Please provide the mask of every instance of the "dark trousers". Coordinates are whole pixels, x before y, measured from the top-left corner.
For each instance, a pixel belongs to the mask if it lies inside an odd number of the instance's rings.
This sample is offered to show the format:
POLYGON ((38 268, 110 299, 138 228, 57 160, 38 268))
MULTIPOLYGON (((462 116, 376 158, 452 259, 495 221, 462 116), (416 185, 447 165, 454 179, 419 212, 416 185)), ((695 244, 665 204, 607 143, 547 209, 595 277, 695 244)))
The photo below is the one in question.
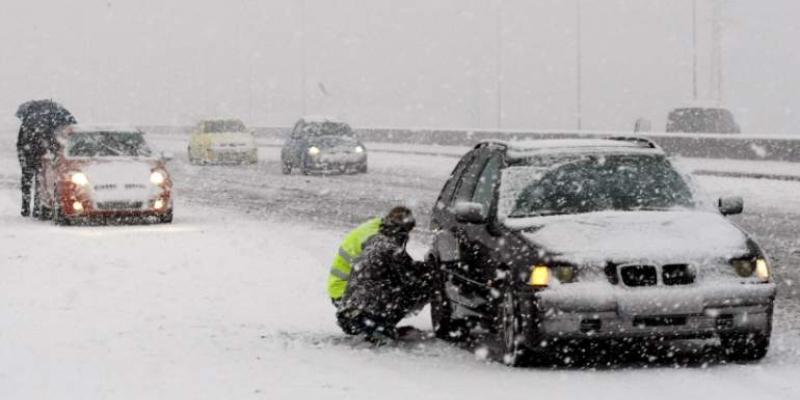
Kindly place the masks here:
POLYGON ((390 302, 391 306, 387 305, 386 311, 378 314, 366 312, 354 307, 337 306, 337 322, 343 332, 349 335, 357 335, 362 334, 368 336, 379 333, 389 336, 394 336, 396 325, 404 318, 413 313, 417 312, 429 302, 429 292, 430 286, 428 280, 416 280, 415 285, 409 285, 399 292, 397 297, 390 302))
POLYGON ((32 164, 23 164, 21 166, 21 180, 20 185, 22 197, 22 202, 21 213, 24 217, 30 215, 30 204, 35 192, 34 181, 39 169, 38 165, 32 164))

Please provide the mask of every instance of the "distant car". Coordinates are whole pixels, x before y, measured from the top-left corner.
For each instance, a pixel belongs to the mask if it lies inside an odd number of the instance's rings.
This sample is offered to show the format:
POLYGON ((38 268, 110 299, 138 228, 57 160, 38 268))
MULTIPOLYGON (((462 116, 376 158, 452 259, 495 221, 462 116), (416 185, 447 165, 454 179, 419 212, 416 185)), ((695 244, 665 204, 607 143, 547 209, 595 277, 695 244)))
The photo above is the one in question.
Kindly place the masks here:
POLYGON ((189 163, 196 164, 257 163, 258 157, 258 151, 254 136, 246 127, 242 121, 235 119, 220 119, 218 120, 206 120, 199 123, 191 135, 188 152, 189 163))
POLYGON ((666 130, 668 132, 703 133, 717 133, 730 134, 741 133, 741 129, 735 120, 733 113, 728 109, 712 106, 693 106, 689 107, 677 108, 669 113, 666 130))
POLYGON ((333 119, 304 117, 297 122, 291 132, 290 136, 282 147, 281 154, 282 170, 283 174, 289 174, 294 170, 298 170, 304 174, 315 172, 344 172, 367 173, 367 148, 356 138, 352 129, 348 124, 333 119))
POLYGON ((68 224, 77 220, 98 217, 123 218, 138 217, 152 217, 163 223, 170 223, 173 219, 172 179, 164 163, 170 156, 156 155, 147 144, 143 132, 135 128, 71 125, 56 130, 57 150, 44 156, 42 172, 40 176, 38 191, 40 199, 38 203, 39 214, 43 219, 50 218, 58 225, 68 224))
POLYGON ((434 239, 429 261, 438 267, 431 312, 435 335, 447 339, 464 337, 477 326, 498 334, 504 361, 514 366, 543 353, 555 354, 559 344, 588 340, 673 339, 719 337, 725 353, 734 359, 758 360, 768 353, 776 288, 767 255, 751 237, 723 216, 742 212, 742 198, 724 198, 713 208, 696 196, 659 147, 648 141, 637 139, 582 139, 517 142, 482 142, 462 158, 444 186, 432 212, 431 223, 434 239))

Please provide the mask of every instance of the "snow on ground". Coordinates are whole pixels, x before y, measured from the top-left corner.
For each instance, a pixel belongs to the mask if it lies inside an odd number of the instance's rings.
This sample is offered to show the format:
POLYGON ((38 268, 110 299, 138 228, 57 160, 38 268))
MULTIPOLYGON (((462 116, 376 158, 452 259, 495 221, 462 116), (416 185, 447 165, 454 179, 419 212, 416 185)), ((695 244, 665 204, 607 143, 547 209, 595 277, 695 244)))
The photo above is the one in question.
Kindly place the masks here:
POLYGON ((469 351, 432 340, 405 347, 374 350, 343 339, 333 320, 332 309, 324 293, 324 276, 341 232, 251 219, 243 215, 178 204, 182 211, 173 225, 74 227, 58 227, 16 216, 16 192, 0 190, 0 246, 3 256, 0 291, 0 399, 223 398, 438 398, 481 399, 501 395, 506 398, 526 398, 543 393, 564 398, 590 397, 595 398, 740 398, 787 399, 800 394, 800 386, 793 377, 800 371, 796 337, 778 337, 772 352, 762 364, 701 367, 603 370, 513 370, 475 358, 469 351))
MULTIPOLYGON (((311 398, 354 399, 482 399, 499 397, 513 399, 540 397, 611 399, 645 398, 652 399, 794 399, 800 397, 800 336, 794 323, 800 311, 779 307, 771 351, 761 363, 749 365, 706 363, 673 366, 669 363, 644 367, 635 363, 607 369, 510 369, 479 358, 472 351, 430 339, 377 350, 343 337, 337 327, 324 288, 329 263, 351 219, 367 215, 396 200, 417 201, 421 210, 427 207, 455 161, 451 158, 395 155, 375 157, 368 176, 338 177, 280 176, 273 150, 265 149, 260 165, 252 168, 204 168, 189 166, 179 158, 171 168, 180 180, 175 224, 169 225, 61 227, 18 217, 17 166, 12 152, 0 149, 0 277, 0 399, 258 399, 311 398), (338 208, 347 207, 347 215, 320 211, 311 219, 314 206, 324 211, 330 201, 338 208), (294 213, 257 212, 300 202, 294 213), (392 179, 409 183, 394 190, 392 179)), ((424 329, 430 329, 426 311, 410 322, 424 329)), ((411 250, 418 258, 424 251, 424 243, 417 239, 411 250)), ((786 231, 778 231, 780 240, 789 240, 786 231)), ((728 180, 747 187, 750 181, 728 180)))

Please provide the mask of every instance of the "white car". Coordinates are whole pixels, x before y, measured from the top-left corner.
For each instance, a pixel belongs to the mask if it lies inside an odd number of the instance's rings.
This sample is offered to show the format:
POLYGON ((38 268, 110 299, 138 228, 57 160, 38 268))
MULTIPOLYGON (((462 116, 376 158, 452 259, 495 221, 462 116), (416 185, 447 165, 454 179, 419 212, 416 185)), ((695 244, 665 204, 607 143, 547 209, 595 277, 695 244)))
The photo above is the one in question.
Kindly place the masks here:
POLYGON ((188 149, 188 158, 191 164, 216 164, 233 163, 238 164, 245 163, 254 164, 258 162, 257 147, 254 136, 246 127, 243 122, 237 119, 219 119, 215 120, 205 120, 200 122, 192 133, 188 149))

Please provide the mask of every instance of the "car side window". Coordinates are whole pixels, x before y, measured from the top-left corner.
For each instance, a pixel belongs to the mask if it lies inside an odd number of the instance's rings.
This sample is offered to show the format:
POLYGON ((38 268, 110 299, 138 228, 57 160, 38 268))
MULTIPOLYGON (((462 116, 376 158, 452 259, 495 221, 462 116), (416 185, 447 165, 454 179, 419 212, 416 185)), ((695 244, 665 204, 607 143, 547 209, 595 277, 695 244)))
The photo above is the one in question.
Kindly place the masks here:
POLYGON ((292 131, 290 136, 292 139, 296 139, 300 137, 302 132, 302 122, 298 122, 294 127, 292 131))
POLYGON ((455 193, 450 204, 452 206, 459 201, 471 201, 472 195, 475 189, 478 179, 487 160, 487 155, 485 149, 479 149, 476 153, 471 164, 467 166, 459 180, 455 193))
POLYGON ((470 163, 473 158, 473 154, 471 151, 461 159, 454 169, 441 192, 436 204, 437 209, 441 209, 450 204, 454 192, 460 177, 463 172, 465 167, 470 163))
POLYGON ((483 216, 484 218, 488 217, 490 211, 493 203, 495 190, 499 180, 499 175, 501 164, 500 156, 492 156, 486 163, 480 176, 477 181, 472 197, 471 201, 483 205, 483 216))

